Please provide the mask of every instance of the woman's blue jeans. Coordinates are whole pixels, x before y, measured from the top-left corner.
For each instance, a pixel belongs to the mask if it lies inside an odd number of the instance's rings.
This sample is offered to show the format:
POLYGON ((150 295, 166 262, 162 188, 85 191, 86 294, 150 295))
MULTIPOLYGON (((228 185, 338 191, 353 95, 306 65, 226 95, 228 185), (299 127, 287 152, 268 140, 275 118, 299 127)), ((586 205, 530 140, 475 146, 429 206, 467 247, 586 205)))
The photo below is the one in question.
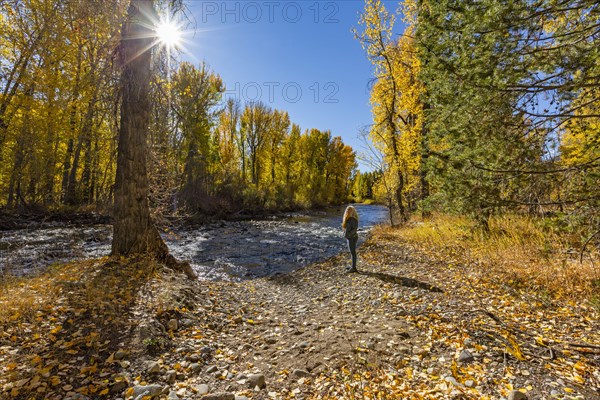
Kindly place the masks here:
POLYGON ((348 241, 348 245, 352 258, 352 269, 356 269, 357 257, 356 249, 358 238, 349 238, 348 241))

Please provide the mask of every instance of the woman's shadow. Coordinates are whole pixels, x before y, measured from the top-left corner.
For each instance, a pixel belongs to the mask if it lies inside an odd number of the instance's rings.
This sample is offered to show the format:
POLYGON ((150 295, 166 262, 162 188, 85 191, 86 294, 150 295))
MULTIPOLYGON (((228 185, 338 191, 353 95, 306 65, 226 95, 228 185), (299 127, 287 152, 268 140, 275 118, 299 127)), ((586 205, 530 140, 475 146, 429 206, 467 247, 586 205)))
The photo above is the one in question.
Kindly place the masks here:
POLYGON ((417 288, 427 290, 432 292, 441 293, 445 293, 442 289, 427 283, 411 278, 396 276, 384 273, 367 271, 363 270, 359 270, 358 273, 359 274, 376 278, 386 283, 390 283, 412 288, 417 288))

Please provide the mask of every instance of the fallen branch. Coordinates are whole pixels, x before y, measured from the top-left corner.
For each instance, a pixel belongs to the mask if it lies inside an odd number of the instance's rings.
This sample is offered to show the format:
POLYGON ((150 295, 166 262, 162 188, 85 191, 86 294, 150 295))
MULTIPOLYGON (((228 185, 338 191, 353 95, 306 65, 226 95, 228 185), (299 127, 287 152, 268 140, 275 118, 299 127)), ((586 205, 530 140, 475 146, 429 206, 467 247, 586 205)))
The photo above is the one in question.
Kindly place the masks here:
POLYGON ((589 238, 588 238, 582 247, 581 251, 580 252, 580 263, 583 263, 583 255, 587 246, 596 235, 600 234, 600 230, 596 232, 589 238))
POLYGON ((584 344, 572 343, 570 342, 566 345, 573 347, 587 348, 598 349, 600 350, 600 345, 584 344))

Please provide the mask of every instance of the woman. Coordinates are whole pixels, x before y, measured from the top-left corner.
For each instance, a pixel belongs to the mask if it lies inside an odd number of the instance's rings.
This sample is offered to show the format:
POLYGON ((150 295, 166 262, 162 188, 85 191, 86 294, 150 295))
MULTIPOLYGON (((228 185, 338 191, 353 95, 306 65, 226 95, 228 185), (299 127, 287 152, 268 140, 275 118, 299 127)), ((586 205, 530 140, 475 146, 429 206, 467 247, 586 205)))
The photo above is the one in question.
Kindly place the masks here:
POLYGON ((358 238, 358 215, 356 209, 352 206, 348 206, 345 211, 342 224, 342 228, 346 231, 344 235, 348 242, 349 249, 351 253, 352 259, 352 266, 346 268, 346 272, 350 273, 353 272, 358 272, 356 267, 357 257, 356 250, 356 246, 358 238))

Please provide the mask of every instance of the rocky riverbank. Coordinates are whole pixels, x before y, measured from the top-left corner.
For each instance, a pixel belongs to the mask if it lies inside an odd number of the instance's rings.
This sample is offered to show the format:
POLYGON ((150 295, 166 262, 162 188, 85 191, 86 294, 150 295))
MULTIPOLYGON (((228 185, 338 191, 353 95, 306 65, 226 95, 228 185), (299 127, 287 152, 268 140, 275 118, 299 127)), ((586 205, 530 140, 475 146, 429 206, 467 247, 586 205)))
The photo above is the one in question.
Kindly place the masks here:
POLYGON ((515 289, 474 268, 439 258, 403 241, 397 231, 379 228, 359 249, 359 274, 345 274, 346 253, 292 273, 241 282, 190 282, 147 261, 103 259, 57 267, 44 276, 3 283, 0 312, 0 398, 89 399, 314 399, 362 398, 395 399, 499 399, 600 398, 600 333, 597 310, 585 302, 541 300, 535 296, 515 289))

